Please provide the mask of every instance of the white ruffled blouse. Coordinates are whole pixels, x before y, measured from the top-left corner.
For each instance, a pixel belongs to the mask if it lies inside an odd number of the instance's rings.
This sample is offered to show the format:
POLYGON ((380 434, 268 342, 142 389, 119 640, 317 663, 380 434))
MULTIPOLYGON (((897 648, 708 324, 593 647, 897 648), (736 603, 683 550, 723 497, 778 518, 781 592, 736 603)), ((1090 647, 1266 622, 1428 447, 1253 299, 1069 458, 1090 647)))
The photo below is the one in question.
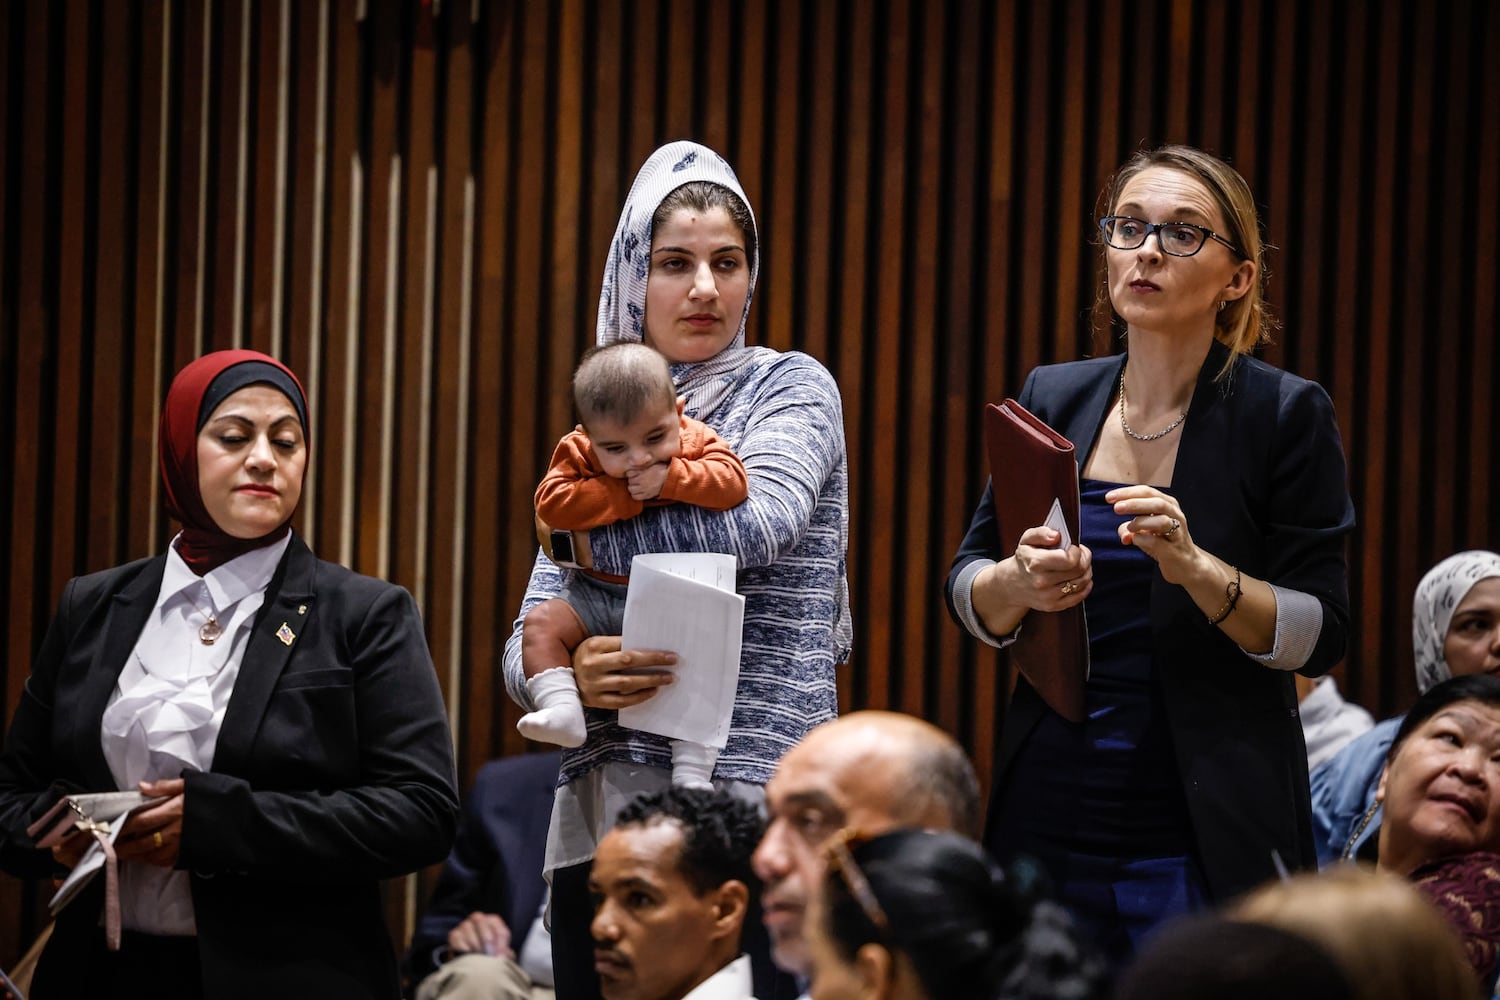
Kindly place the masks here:
MULTIPOLYGON (((120 789, 134 789, 139 781, 179 777, 185 768, 205 771, 211 769, 217 739, 255 617, 263 603, 266 589, 290 542, 290 533, 280 541, 237 557, 199 577, 191 571, 176 551, 176 539, 169 548, 157 603, 121 672, 100 724, 103 754, 120 789), (200 641, 199 630, 212 615, 222 633, 210 646, 200 641)), ((120 865, 122 927, 147 933, 180 935, 196 933, 188 874, 139 862, 120 865)))

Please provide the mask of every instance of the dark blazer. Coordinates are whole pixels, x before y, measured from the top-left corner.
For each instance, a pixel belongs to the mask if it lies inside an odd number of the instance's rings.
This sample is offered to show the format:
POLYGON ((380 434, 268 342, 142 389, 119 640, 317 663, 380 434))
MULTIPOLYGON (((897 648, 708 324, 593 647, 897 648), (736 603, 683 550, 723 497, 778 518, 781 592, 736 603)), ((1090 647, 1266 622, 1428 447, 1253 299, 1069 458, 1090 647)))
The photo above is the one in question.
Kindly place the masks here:
MULTIPOLYGON (((419 614, 405 590, 317 559, 295 535, 266 592, 224 717, 211 771, 185 773, 184 817, 178 867, 190 870, 204 994, 216 998, 396 998, 399 994, 395 953, 383 916, 379 882, 441 860, 452 841, 458 810, 451 737, 419 614)), ((33 849, 23 830, 54 798, 50 784, 97 791, 116 787, 100 746, 100 721, 123 665, 155 604, 166 560, 160 556, 69 581, 23 692, 0 758, 0 863, 14 875, 53 875, 51 854, 33 849)), ((74 975, 92 965, 102 945, 95 891, 65 907, 37 972, 37 992, 49 981, 56 997, 79 995, 74 975)))
MULTIPOLYGON (((1325 673, 1343 656, 1349 627, 1345 538, 1355 524, 1342 448, 1330 400, 1320 386, 1248 357, 1239 357, 1225 380, 1214 380, 1228 356, 1227 348, 1215 341, 1201 370, 1181 437, 1171 488, 1184 513, 1196 544, 1254 577, 1317 597, 1323 607, 1323 625, 1313 653, 1300 672, 1313 677, 1325 673)), ((1200 612, 1185 591, 1155 575, 1150 601, 1156 670, 1201 864, 1215 899, 1225 900, 1274 875, 1273 849, 1289 868, 1315 868, 1305 750, 1292 675, 1253 662, 1200 612)), ((1028 379, 1019 402, 1073 441, 1081 465, 1094 447, 1125 361, 1122 355, 1036 369, 1028 379)), ((1015 539, 1001 544, 993 517, 992 487, 989 483, 956 558, 946 586, 951 611, 953 581, 962 567, 978 558, 1001 559, 1013 552, 1015 539)), ((1045 709, 1043 703, 1021 678, 1005 722, 996 785, 1045 709)))
POLYGON ((417 922, 409 952, 409 971, 414 983, 434 971, 450 930, 475 911, 501 915, 511 932, 511 947, 518 955, 547 892, 543 872, 546 840, 559 771, 560 751, 512 757, 488 762, 478 772, 467 801, 453 849, 436 882, 428 908, 417 922))

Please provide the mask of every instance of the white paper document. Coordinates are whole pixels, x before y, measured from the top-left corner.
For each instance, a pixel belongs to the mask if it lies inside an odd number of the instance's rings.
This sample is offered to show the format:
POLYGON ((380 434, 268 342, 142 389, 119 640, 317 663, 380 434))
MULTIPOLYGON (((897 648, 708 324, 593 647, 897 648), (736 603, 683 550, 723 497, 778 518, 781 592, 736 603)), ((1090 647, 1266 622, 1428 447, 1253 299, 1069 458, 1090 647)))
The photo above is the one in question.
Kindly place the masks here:
POLYGON ((622 632, 622 648, 668 650, 677 654, 676 682, 659 688, 656 695, 640 705, 619 710, 619 724, 628 728, 722 748, 727 740, 739 674, 745 598, 735 593, 737 561, 733 555, 710 553, 654 553, 634 556, 627 593, 622 632))
POLYGON ((1055 498, 1043 526, 1056 530, 1062 536, 1056 547, 1062 550, 1067 550, 1074 544, 1067 526, 1067 523, 1058 498, 1055 498))

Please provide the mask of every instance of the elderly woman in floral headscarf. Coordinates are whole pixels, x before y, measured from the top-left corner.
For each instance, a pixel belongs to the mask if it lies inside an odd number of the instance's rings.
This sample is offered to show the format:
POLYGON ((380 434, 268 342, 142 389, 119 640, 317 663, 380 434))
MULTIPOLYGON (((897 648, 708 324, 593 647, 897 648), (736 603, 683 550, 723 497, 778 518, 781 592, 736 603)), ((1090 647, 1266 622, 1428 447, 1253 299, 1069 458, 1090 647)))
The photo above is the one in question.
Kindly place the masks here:
MULTIPOLYGON (((1451 677, 1485 673, 1500 676, 1500 553, 1473 549, 1446 558, 1431 569, 1418 584, 1413 601, 1413 641, 1418 689, 1422 694, 1451 677)), ((1344 748, 1336 757, 1311 772, 1314 832, 1320 863, 1358 856, 1375 847, 1374 835, 1380 827, 1380 805, 1376 800, 1376 789, 1388 752, 1405 716, 1399 716, 1382 722, 1344 748)))
MULTIPOLYGON (((507 691, 522 708, 534 710, 526 679, 556 664, 523 662, 522 628, 527 611, 558 592, 561 573, 550 556, 609 575, 626 576, 637 552, 706 551, 734 554, 739 564, 737 591, 746 598, 739 683, 729 737, 713 773, 714 784, 758 802, 779 759, 807 730, 837 714, 834 665, 846 659, 852 641, 844 567, 847 542, 846 454, 839 392, 829 372, 809 355, 745 346, 745 329, 759 267, 758 234, 745 192, 726 160, 702 145, 680 140, 661 147, 647 159, 629 192, 606 262, 597 325, 597 343, 643 342, 666 356, 687 416, 709 423, 742 460, 750 480, 748 500, 725 512, 678 504, 652 508, 627 521, 571 535, 567 549, 539 552, 504 660, 507 691)), ((588 720, 587 742, 565 753, 545 858, 552 885, 552 933, 559 996, 596 995, 587 877, 593 851, 621 806, 639 794, 669 787, 671 760, 667 739, 617 726, 616 710, 643 702, 671 679, 671 653, 621 649, 619 636, 594 636, 579 645, 572 664, 588 720)))

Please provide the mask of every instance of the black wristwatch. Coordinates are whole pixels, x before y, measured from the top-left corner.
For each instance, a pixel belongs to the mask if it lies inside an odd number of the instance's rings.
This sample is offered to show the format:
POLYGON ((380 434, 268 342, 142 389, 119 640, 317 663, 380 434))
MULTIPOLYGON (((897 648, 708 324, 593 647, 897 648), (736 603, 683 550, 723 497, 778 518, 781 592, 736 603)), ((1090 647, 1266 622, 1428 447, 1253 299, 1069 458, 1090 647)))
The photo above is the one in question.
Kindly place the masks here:
POLYGON ((571 531, 552 529, 550 533, 550 558, 557 566, 569 568, 581 568, 576 559, 573 535, 571 531))

